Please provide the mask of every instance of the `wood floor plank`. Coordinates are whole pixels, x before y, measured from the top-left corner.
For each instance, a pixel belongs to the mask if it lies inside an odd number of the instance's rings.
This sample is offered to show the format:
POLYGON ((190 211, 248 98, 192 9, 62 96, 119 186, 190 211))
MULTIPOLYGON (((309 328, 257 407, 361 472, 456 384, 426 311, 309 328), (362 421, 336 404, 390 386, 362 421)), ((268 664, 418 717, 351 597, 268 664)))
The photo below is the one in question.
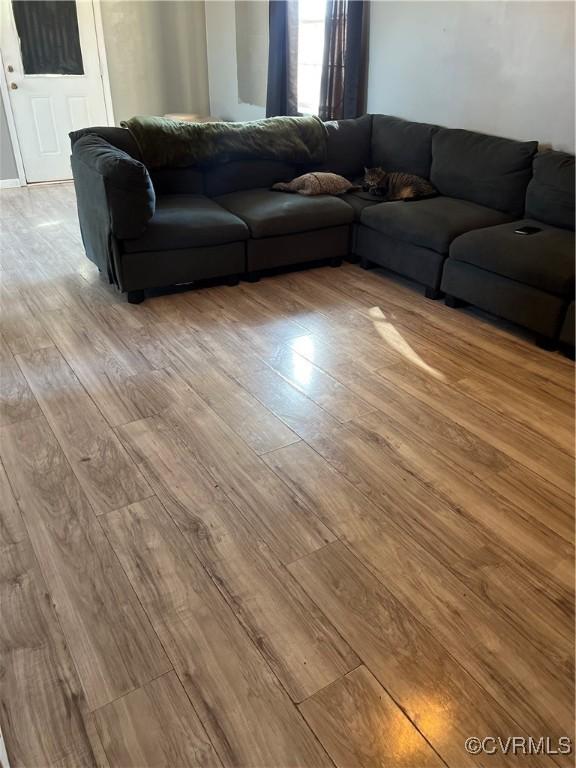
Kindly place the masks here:
POLYGON ((0 677, 0 721, 11 768, 38 766, 45 768, 104 768, 92 719, 54 609, 34 557, 29 541, 25 539, 2 549, 0 556, 0 656, 2 660, 2 673, 0 677))
POLYGON ((298 441, 299 437, 234 380, 216 367, 198 374, 190 369, 179 368, 179 373, 187 383, 256 453, 261 454, 298 441))
POLYGON ((253 395, 300 437, 305 440, 311 440, 317 435, 338 429, 340 422, 298 390, 271 368, 263 371, 238 376, 237 379, 242 386, 253 395))
POLYGON ((446 570, 432 563, 424 552, 416 552, 413 547, 393 547, 374 541, 375 531, 369 538, 352 543, 354 550, 385 583, 391 585, 412 613, 421 619, 447 649, 512 716, 518 723, 530 732, 549 732, 557 735, 570 733, 573 726, 573 689, 568 672, 571 666, 569 657, 559 664, 541 655, 534 658, 534 646, 520 634, 518 630, 495 614, 486 604, 446 570))
POLYGON ((98 731, 111 768, 171 768, 190 766, 197 768, 219 768, 221 764, 175 672, 170 672, 98 710, 95 714, 98 731))
MULTIPOLYGON (((383 478, 370 471, 368 466, 382 459, 384 453, 390 462, 413 476, 417 482, 411 485, 411 492, 418 492, 419 486, 432 496, 429 502, 419 494, 424 504, 429 506, 439 524, 444 519, 450 522, 455 536, 462 539, 462 554, 466 551, 465 541, 467 536, 478 542, 477 536, 489 541, 489 546, 500 550, 500 560, 526 564, 529 576, 532 570, 538 582, 553 574, 563 587, 573 593, 574 579, 569 570, 563 573, 561 565, 571 560, 571 547, 546 524, 546 515, 541 522, 528 515, 522 506, 490 489, 495 474, 478 479, 472 473, 464 474, 431 445, 423 445, 419 438, 406 431, 389 417, 375 412, 349 425, 349 432, 352 448, 348 458, 352 459, 354 452, 369 451, 367 466, 359 468, 358 474, 363 476, 369 493, 388 490, 383 478), (370 451, 370 443, 377 445, 376 450, 370 451), (477 528, 473 537, 470 524, 477 528), (441 515, 444 507, 449 517, 441 515), (440 502, 440 509, 434 497, 440 502)), ((337 462, 338 449, 332 451, 326 443, 321 450, 326 456, 331 453, 337 462)))
MULTIPOLYGON (((217 483, 281 561, 288 562, 333 540, 334 536, 320 521, 278 478, 266 465, 191 389, 182 393, 179 405, 164 411, 161 419, 181 437, 188 450, 207 471, 213 483, 217 483)), ((125 444, 134 446, 131 436, 148 427, 138 421, 118 429, 118 433, 125 444)))
POLYGON ((478 316, 465 311, 456 313, 439 302, 432 305, 413 286, 407 287, 380 272, 375 272, 361 279, 352 271, 342 269, 338 289, 342 294, 360 299, 355 312, 364 315, 364 321, 354 323, 356 333, 375 337, 374 330, 408 360, 412 358, 411 351, 425 357, 428 349, 441 351, 446 359, 468 371, 475 371, 512 380, 515 385, 528 385, 532 391, 539 391, 570 406, 573 402, 573 372, 564 360, 534 347, 533 343, 519 338, 478 316), (381 311, 386 327, 380 322, 374 323, 375 310, 381 311), (509 347, 508 352, 503 348, 506 343, 509 347))
POLYGON ((536 520, 538 524, 543 524, 570 543, 574 543, 575 529, 575 510, 573 494, 569 494, 562 492, 545 479, 533 473, 518 463, 513 463, 504 470, 486 479, 487 485, 504 498, 522 508, 536 520))
POLYGON ((0 433, 0 453, 25 521, 27 529, 78 672, 90 709, 101 706, 170 669, 170 665, 91 508, 47 423, 43 418, 3 428, 0 433))
POLYGON ((17 282, 11 274, 3 274, 0 284, 0 332, 14 355, 49 346, 52 342, 41 323, 32 313, 24 301, 17 282))
POLYGON ((335 339, 329 334, 309 334, 290 341, 282 350, 291 349, 335 378, 340 381, 342 373, 363 371, 372 372, 385 366, 399 362, 400 358, 396 353, 373 344, 367 343, 361 338, 341 336, 335 339))
MULTIPOLYGON (((557 733, 571 727, 572 688, 565 674, 569 660, 565 658, 562 663, 534 653, 535 647, 515 628, 413 539, 381 510, 370 505, 364 497, 327 465, 310 454, 306 473, 290 469, 285 475, 294 474, 297 483, 305 484, 309 502, 322 518, 333 517, 332 526, 358 556, 472 675, 519 723, 535 732, 548 728, 557 733), (538 679, 538 694, 533 688, 538 679)), ((301 446, 297 444, 274 453, 293 452, 301 446)), ((266 457, 269 462, 275 454, 266 457)))
POLYGON ((306 333, 307 329, 288 317, 283 316, 280 312, 268 309, 240 291, 230 291, 218 285, 210 294, 210 299, 219 310, 224 312, 235 320, 234 329, 238 336, 248 342, 256 349, 268 349, 275 346, 279 346, 306 333))
POLYGON ((35 418, 41 415, 40 409, 17 363, 3 337, 0 334, 0 426, 7 425, 21 421, 35 418))
MULTIPOLYGON (((369 496, 364 498, 349 488, 319 456, 305 446, 295 446, 275 452, 266 457, 267 461, 303 498, 338 535, 364 535, 347 531, 356 531, 352 517, 362 519, 369 514, 376 522, 383 515, 431 554, 498 614, 512 623, 515 628, 544 655, 562 664, 570 657, 574 639, 573 587, 574 569, 565 571, 566 586, 560 585, 544 572, 527 566, 522 559, 510 557, 507 547, 499 545, 487 532, 475 525, 462 508, 452 505, 449 500, 420 499, 413 494, 414 482, 410 491, 404 492, 401 484, 394 494, 394 478, 388 473, 377 472, 390 461, 386 455, 374 454, 363 444, 342 436, 340 441, 345 447, 346 464, 333 449, 329 456, 352 482, 360 475, 358 488, 369 496), (361 458, 358 462, 353 461, 354 452, 361 458)), ((506 510, 495 507, 495 514, 503 517, 506 510)))
MULTIPOLYGON (((566 359, 539 349, 532 340, 523 338, 517 333, 512 333, 507 329, 500 328, 480 313, 472 314, 465 311, 456 313, 439 302, 434 307, 434 319, 430 318, 430 304, 420 292, 387 277, 384 272, 374 272, 365 279, 360 279, 356 270, 347 269, 338 274, 338 290, 355 297, 354 288, 367 293, 377 299, 386 310, 393 310, 398 325, 425 331, 436 339, 438 335, 448 335, 458 349, 467 347, 480 347, 491 356, 513 366, 522 361, 523 369, 554 379, 570 390, 574 375, 574 368, 566 359)), ((329 283, 333 278, 329 274, 321 279, 329 283)), ((320 281, 318 271, 309 279, 320 281)))
MULTIPOLYGON (((437 461, 433 465, 432 480, 428 480, 418 463, 414 466, 413 454, 402 452, 403 446, 387 434, 384 438, 394 443, 392 450, 377 434, 372 437, 367 437, 377 443, 373 446, 360 445, 360 459, 356 466, 357 482, 363 490, 376 495, 398 523, 405 526, 421 544, 432 550, 479 594, 490 601, 548 653, 550 648, 566 649, 572 642, 571 626, 573 618, 568 608, 570 596, 564 597, 562 590, 545 579, 546 573, 556 575, 567 590, 573 585, 573 572, 570 568, 569 547, 564 547, 565 562, 563 567, 557 558, 563 544, 536 527, 498 497, 485 498, 485 492, 469 484, 449 466, 437 461), (526 575, 533 575, 522 567, 527 544, 532 549, 532 563, 545 566, 543 571, 536 570, 529 584, 525 585, 526 575), (502 548, 511 546, 519 552, 516 564, 501 563, 510 559, 502 548), (493 529, 501 533, 501 549, 493 547, 493 529), (368 465, 361 451, 371 447, 374 460, 368 465), (418 493, 418 484, 412 482, 417 471, 421 476, 422 484, 418 493), (412 460, 394 469, 399 457, 412 460), (458 493, 454 495, 452 485, 460 482, 458 493), (429 492, 437 492, 440 498, 434 501, 429 492), (526 623, 528 613, 533 619, 533 623, 526 623), (462 517, 462 506, 466 511, 466 517, 462 517), (541 588, 542 580, 548 587, 541 588), (438 489, 436 477, 441 481, 438 489)), ((340 457, 350 465, 350 451, 356 450, 342 438, 342 433, 329 433, 320 449, 307 424, 302 435, 334 462, 340 457)), ((281 415, 286 406, 277 386, 267 386, 261 376, 253 376, 248 384, 271 408, 281 415)), ((423 452, 428 464, 433 449, 424 448, 423 452)), ((298 431, 299 424, 288 421, 298 431)), ((366 419, 377 419, 377 414, 366 419)))
POLYGON ((409 432, 414 433, 424 444, 430 444, 449 458, 452 463, 458 465, 466 473, 471 473, 481 478, 504 469, 508 464, 508 456, 458 424, 405 394, 401 388, 389 383, 378 375, 363 372, 349 374, 343 377, 350 389, 359 394, 376 409, 391 418, 409 432))
MULTIPOLYGON (((161 414, 180 404, 184 393, 190 393, 190 389, 180 376, 171 367, 159 370, 154 370, 132 375, 122 380, 123 399, 133 416, 128 423, 161 414)), ((122 420, 115 426, 120 426, 126 422, 122 420)))
POLYGON ((117 438, 71 369, 54 346, 18 356, 18 362, 66 456, 96 512, 100 513, 122 507, 151 495, 151 490, 139 471, 127 455, 117 438))
POLYGON ((276 559, 254 529, 218 487, 209 481, 203 468, 190 454, 185 441, 162 423, 148 422, 129 432, 134 451, 142 458, 141 466, 160 500, 178 526, 190 547, 217 585, 246 630, 294 701, 301 701, 358 665, 359 661, 325 619, 315 605, 302 591, 287 571, 276 559))
POLYGON ((574 486, 574 462, 567 454, 551 445, 547 446, 546 451, 542 451, 541 442, 538 436, 528 428, 500 417, 492 411, 451 386, 423 376, 413 368, 409 368, 403 363, 380 370, 379 374, 388 381, 399 384, 404 390, 433 408, 533 471, 549 480, 567 493, 571 493, 574 486))
MULTIPOLYGON (((225 372, 235 374, 243 370, 258 370, 267 366, 247 344, 240 344, 229 331, 228 326, 221 324, 221 318, 212 320, 212 316, 202 324, 197 322, 196 313, 193 327, 189 327, 189 316, 184 312, 180 312, 183 324, 173 319, 167 305, 165 315, 153 312, 147 307, 117 304, 98 310, 99 319, 130 348, 138 350, 149 362, 153 368, 165 368, 170 367, 183 372, 192 370, 197 373, 208 372, 216 368, 225 372), (126 309, 138 309, 138 314, 126 309)), ((190 311, 190 303, 184 303, 185 310, 190 311)))
POLYGON ((15 544, 27 538, 27 534, 23 520, 3 465, 0 461, 0 551, 5 547, 15 544))
POLYGON ((359 768, 363 766, 392 766, 396 768, 431 767, 439 768, 445 765, 419 732, 365 666, 361 666, 301 704, 299 708, 335 763, 340 768, 359 768))
POLYGON ((386 512, 387 516, 502 616, 547 657, 564 662, 574 642, 573 624, 574 572, 569 546, 543 526, 538 527, 514 508, 497 498, 482 493, 482 481, 472 482, 457 474, 427 446, 423 452, 420 443, 394 428, 389 419, 374 414, 362 419, 358 430, 355 424, 344 434, 326 441, 314 440, 314 447, 386 512))
POLYGON ((123 384, 127 377, 150 370, 150 365, 142 355, 125 347, 120 340, 98 325, 94 314, 76 309, 61 310, 44 314, 44 323, 55 344, 111 425, 119 424, 142 417, 141 413, 126 396, 123 384))
POLYGON ((551 443, 573 457, 574 451, 574 413, 550 405, 550 399, 527 392, 501 379, 495 381, 483 376, 474 375, 473 377, 462 379, 459 383, 460 388, 476 400, 505 418, 512 419, 534 431, 547 443, 551 443))
POLYGON ((282 346, 277 353, 266 358, 269 365, 291 384, 337 419, 344 422, 372 411, 373 407, 360 396, 349 389, 327 373, 291 348, 282 346))
POLYGON ((331 322, 329 316, 323 312, 321 305, 311 306, 309 302, 303 301, 296 292, 288 288, 285 282, 285 276, 279 280, 274 278, 262 281, 258 285, 246 283, 239 286, 241 292, 255 302, 270 311, 281 314, 286 317, 293 320, 305 329, 305 333, 319 332, 327 328, 331 322))
MULTIPOLYGON (((515 733, 519 726, 494 699, 463 669, 418 620, 411 615, 389 590, 384 587, 341 542, 336 542, 290 565, 290 569, 309 593, 316 599, 395 702, 449 766, 475 766, 479 757, 465 753, 464 742, 471 733, 515 733)), ((339 726, 333 737, 346 732, 348 720, 354 722, 353 714, 341 719, 335 711, 326 726, 331 729, 339 726)), ((390 765, 413 765, 421 765, 410 752, 397 755, 398 762, 390 761, 390 765)), ((307 716, 305 701, 302 711, 331 754, 329 747, 307 716)), ((531 765, 552 765, 552 760, 537 758, 531 765)), ((316 717, 323 724, 325 707, 318 711, 315 704, 316 717)), ((501 764, 521 764, 525 758, 520 757, 501 764)), ((370 743, 370 735, 361 732, 364 742, 370 743)), ((409 742, 416 746, 420 743, 412 736, 409 742)), ((356 705, 361 712, 363 705, 360 700, 356 705)), ((378 734, 381 729, 375 728, 372 734, 378 734)))
POLYGON ((190 551, 188 544, 157 500, 150 499, 104 516, 104 522, 115 549, 173 663, 176 671, 221 760, 224 765, 301 766, 329 766, 330 762, 259 653, 238 622, 226 602, 190 551))

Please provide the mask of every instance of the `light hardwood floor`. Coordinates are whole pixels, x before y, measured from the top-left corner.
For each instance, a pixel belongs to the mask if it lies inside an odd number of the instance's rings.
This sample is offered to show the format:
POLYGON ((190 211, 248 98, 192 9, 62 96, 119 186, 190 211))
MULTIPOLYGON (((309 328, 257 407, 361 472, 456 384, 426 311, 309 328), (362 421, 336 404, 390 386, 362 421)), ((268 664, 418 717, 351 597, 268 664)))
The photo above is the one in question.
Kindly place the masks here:
POLYGON ((128 305, 84 258, 71 184, 2 191, 0 198, 1 277, 0 374, 0 726, 12 768, 100 766, 104 768, 186 767, 304 768, 310 766, 398 768, 573 765, 573 756, 469 755, 463 744, 468 737, 572 737, 574 718, 574 385, 572 364, 473 312, 451 310, 397 279, 351 265, 281 275, 237 287, 214 287, 152 298, 138 306, 128 305))

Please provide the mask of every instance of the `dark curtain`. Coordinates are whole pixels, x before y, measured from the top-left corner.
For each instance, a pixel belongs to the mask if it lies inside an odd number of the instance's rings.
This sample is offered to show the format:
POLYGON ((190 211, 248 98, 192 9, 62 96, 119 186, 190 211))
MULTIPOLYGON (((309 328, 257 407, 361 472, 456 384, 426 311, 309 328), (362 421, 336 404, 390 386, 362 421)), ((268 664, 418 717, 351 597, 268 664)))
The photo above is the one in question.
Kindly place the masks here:
POLYGON ((72 0, 46 0, 39 2, 32 0, 19 0, 12 3, 15 24, 20 43, 24 74, 43 74, 82 75, 84 72, 78 25, 76 2, 72 0))
POLYGON ((266 113, 267 117, 281 115, 298 115, 297 84, 298 52, 298 0, 269 0, 269 51, 266 113))
POLYGON ((323 120, 331 120, 357 117, 365 112, 366 84, 367 37, 367 25, 368 3, 363 0, 327 0, 324 53, 320 98, 319 115, 323 120))

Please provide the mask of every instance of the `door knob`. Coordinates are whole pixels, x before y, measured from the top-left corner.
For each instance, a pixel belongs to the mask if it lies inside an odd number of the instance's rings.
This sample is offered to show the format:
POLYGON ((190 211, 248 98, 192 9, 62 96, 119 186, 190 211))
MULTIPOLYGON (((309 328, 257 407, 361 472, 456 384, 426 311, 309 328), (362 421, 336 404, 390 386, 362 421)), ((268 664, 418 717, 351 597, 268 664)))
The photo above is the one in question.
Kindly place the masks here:
POLYGON ((12 90, 16 90, 18 89, 18 85, 14 82, 13 81, 10 85, 10 87, 12 90))
POLYGON ((14 67, 12 65, 8 65, 7 67, 7 71, 10 73, 14 72, 14 67))

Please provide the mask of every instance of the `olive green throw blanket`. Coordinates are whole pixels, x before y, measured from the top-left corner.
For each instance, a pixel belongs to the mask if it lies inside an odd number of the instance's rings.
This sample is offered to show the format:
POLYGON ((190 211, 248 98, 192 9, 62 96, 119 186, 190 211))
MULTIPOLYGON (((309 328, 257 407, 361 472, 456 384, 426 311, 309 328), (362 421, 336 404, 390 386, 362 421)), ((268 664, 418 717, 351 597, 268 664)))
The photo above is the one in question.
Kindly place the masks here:
POLYGON ((137 116, 122 122, 121 126, 128 129, 139 147, 144 164, 149 168, 174 167, 252 159, 284 161, 293 164, 322 163, 326 158, 326 128, 320 119, 314 116, 296 117, 276 117, 248 122, 237 122, 192 123, 151 116, 137 116))

